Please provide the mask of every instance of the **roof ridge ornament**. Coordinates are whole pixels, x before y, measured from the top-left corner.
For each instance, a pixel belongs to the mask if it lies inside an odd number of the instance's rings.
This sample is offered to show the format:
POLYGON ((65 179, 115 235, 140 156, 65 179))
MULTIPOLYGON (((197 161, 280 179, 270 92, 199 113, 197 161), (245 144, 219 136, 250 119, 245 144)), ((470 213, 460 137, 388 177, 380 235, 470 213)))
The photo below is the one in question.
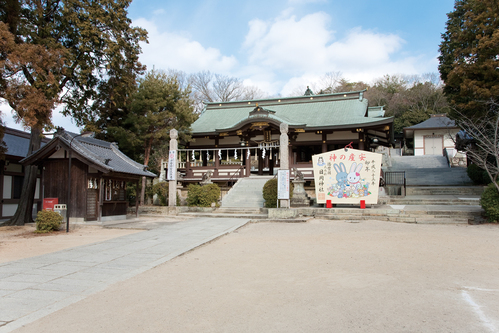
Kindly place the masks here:
POLYGON ((307 88, 304 94, 304 96, 309 96, 314 95, 313 91, 308 87, 310 86, 307 86, 307 88))

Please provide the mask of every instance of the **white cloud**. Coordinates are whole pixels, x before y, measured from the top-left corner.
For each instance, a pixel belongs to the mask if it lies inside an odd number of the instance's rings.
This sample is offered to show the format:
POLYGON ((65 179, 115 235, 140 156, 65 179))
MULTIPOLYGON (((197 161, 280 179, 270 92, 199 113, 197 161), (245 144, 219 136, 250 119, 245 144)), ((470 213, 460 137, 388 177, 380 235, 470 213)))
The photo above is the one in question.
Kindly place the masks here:
POLYGON ((307 15, 299 18, 288 11, 271 21, 264 21, 256 19, 249 22, 249 30, 243 45, 243 50, 248 53, 249 65, 254 68, 254 72, 272 72, 277 77, 286 77, 286 82, 282 83, 279 91, 284 95, 296 90, 298 86, 312 85, 311 80, 331 71, 340 71, 346 79, 354 81, 363 81, 368 82, 383 75, 401 73, 407 74, 420 73, 423 67, 428 68, 428 64, 420 57, 410 56, 400 57, 399 53, 405 43, 401 37, 395 34, 378 32, 357 27, 350 30, 343 36, 339 36, 329 28, 331 19, 327 13, 319 12, 307 15))
POLYGON ((149 70, 153 67, 160 69, 166 69, 171 68, 185 71, 189 73, 204 70, 209 70, 216 73, 229 73, 237 65, 237 61, 234 56, 224 56, 218 49, 209 47, 206 48, 198 42, 192 40, 187 36, 182 35, 178 33, 166 32, 159 32, 155 22, 144 19, 139 19, 134 21, 134 25, 140 26, 148 31, 149 40, 149 44, 141 44, 143 52, 140 58, 141 62, 147 65, 149 70))

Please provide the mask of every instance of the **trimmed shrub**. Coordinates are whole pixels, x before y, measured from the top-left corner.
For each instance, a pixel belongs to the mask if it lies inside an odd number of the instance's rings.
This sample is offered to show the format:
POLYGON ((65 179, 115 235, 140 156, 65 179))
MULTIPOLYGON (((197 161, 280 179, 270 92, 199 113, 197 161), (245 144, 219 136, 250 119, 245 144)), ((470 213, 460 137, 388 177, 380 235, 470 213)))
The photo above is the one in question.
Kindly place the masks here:
POLYGON ((38 212, 36 220, 36 232, 41 233, 45 233, 53 231, 58 231, 64 218, 60 214, 51 210, 43 210, 38 212))
POLYGON ((476 184, 483 185, 492 183, 491 182, 491 180, 487 172, 475 164, 470 164, 467 169, 467 173, 470 179, 476 184))
POLYGON ((485 215, 489 222, 499 222, 499 193, 497 189, 493 183, 490 183, 487 187, 482 194, 480 201, 480 203, 485 212, 485 215))
MULTIPOLYGON (((266 208, 276 208, 277 206, 278 179, 274 178, 269 180, 265 183, 265 184, 263 188, 263 197, 265 201, 265 203, 264 204, 266 208)), ((294 185, 290 182, 290 198, 292 197, 293 189, 294 189, 294 185)))
POLYGON ((157 195, 161 206, 166 206, 167 204, 168 195, 169 187, 169 183, 167 182, 160 182, 158 183, 153 185, 152 189, 153 193, 157 195))
POLYGON ((191 184, 188 186, 187 205, 189 206, 210 207, 212 203, 217 203, 220 197, 220 189, 217 184, 209 184, 201 186, 199 185, 191 184))

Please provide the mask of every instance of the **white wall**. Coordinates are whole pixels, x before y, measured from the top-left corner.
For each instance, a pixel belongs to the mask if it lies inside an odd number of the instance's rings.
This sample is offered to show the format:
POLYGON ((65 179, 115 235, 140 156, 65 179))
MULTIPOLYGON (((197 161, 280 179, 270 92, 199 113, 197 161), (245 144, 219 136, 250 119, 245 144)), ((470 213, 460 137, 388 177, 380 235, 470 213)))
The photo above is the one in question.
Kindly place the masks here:
POLYGON ((437 129, 429 130, 414 130, 414 155, 419 156, 424 155, 424 136, 437 135, 443 135, 443 149, 448 148, 454 148, 455 146, 453 139, 459 131, 459 129, 454 129, 450 130, 444 129, 439 130, 437 129))

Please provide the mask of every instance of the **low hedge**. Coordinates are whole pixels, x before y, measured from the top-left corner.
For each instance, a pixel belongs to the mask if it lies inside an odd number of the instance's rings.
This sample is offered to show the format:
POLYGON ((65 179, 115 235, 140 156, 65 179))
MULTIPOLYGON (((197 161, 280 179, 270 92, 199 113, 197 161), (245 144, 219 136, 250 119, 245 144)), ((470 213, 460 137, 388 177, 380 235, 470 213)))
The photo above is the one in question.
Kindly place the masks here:
POLYGON ((487 172, 475 164, 470 164, 467 168, 467 172, 468 176, 475 184, 482 185, 490 184, 491 180, 487 172))
POLYGON ((218 205, 217 203, 220 197, 221 192, 219 186, 216 184, 209 184, 201 186, 199 185, 191 184, 188 187, 187 204, 188 206, 209 207, 214 203, 218 205))
POLYGON ((157 195, 161 206, 166 206, 168 202, 168 198, 169 184, 168 182, 160 182, 155 184, 154 184, 152 188, 153 193, 157 195))
POLYGON ((484 191, 481 196, 480 203, 485 212, 485 215, 489 222, 499 222, 499 192, 496 187, 493 183, 490 183, 484 191))
POLYGON ((58 213, 54 211, 50 210, 43 210, 38 212, 36 220, 35 219, 36 225, 36 233, 45 233, 53 231, 57 231, 59 230, 63 220, 63 217, 58 213))
MULTIPOLYGON (((265 183, 265 184, 263 188, 263 197, 265 201, 264 205, 265 205, 266 208, 276 208, 277 206, 278 179, 274 178, 269 180, 265 183)), ((293 189, 294 189, 294 185, 290 182, 290 198, 292 197, 293 189)))

